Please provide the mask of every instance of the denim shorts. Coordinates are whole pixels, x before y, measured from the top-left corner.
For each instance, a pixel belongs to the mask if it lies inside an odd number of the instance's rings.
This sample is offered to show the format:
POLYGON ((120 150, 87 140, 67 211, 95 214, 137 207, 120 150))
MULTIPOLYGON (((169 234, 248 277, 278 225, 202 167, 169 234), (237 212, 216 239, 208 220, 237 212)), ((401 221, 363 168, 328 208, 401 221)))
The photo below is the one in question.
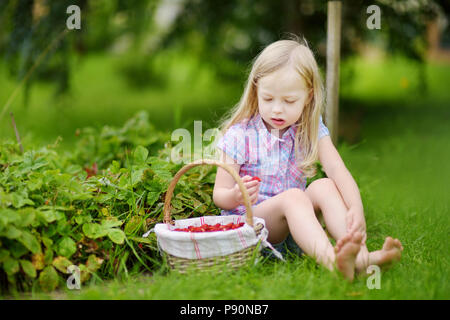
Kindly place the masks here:
MULTIPOLYGON (((304 253, 303 252, 293 239, 291 234, 289 232, 289 234, 285 240, 280 243, 274 244, 272 244, 273 247, 282 254, 285 259, 288 252, 289 252, 295 255, 300 256, 304 253)), ((271 258, 276 258, 271 249, 269 248, 264 248, 262 251, 263 256, 265 256, 271 258)))

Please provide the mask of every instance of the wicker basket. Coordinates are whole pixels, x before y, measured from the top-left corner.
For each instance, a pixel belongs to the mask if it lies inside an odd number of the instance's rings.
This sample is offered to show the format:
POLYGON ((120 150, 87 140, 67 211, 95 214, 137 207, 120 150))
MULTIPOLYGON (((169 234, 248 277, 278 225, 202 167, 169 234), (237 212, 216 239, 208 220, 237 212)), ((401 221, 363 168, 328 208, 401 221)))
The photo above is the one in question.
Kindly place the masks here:
MULTIPOLYGON (((231 254, 200 259, 189 259, 174 256, 162 250, 168 261, 169 266, 172 270, 184 273, 189 269, 197 271, 204 271, 212 269, 218 270, 215 266, 226 264, 227 268, 231 268, 235 270, 241 267, 248 265, 256 258, 260 255, 260 240, 257 244, 246 248, 242 250, 231 254)), ((245 207, 246 207, 246 223, 251 226, 258 236, 265 225, 258 223, 254 226, 254 221, 248 193, 240 177, 231 167, 224 163, 212 160, 203 159, 188 164, 179 170, 174 177, 169 185, 165 198, 164 209, 164 223, 173 225, 175 223, 171 219, 171 201, 175 187, 181 176, 191 168, 202 165, 213 165, 218 166, 226 170, 234 179, 237 183, 242 193, 245 207)), ((174 233, 179 231, 170 231, 174 233)))

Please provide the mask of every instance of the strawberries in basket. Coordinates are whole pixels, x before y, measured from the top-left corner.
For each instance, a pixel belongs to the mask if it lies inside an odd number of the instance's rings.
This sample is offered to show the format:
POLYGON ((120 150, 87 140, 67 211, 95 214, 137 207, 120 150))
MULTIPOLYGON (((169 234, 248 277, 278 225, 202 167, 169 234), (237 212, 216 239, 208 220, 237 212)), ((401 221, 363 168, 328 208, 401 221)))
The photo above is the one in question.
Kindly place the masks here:
POLYGON ((177 228, 173 229, 173 231, 194 232, 207 232, 224 231, 236 229, 241 227, 245 224, 242 222, 238 224, 233 223, 229 223, 226 225, 222 225, 218 223, 214 225, 204 224, 200 226, 196 227, 194 226, 190 226, 186 228, 177 228))

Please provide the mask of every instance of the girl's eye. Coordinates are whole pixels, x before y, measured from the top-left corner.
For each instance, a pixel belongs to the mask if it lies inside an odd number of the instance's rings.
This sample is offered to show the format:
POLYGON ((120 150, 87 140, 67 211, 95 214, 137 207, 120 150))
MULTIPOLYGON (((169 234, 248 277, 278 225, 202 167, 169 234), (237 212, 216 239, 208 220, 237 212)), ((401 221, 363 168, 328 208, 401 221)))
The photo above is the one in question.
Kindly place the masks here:
POLYGON ((286 103, 291 104, 295 103, 297 101, 286 101, 286 103))
POLYGON ((268 101, 269 102, 273 100, 270 98, 264 98, 264 101, 268 101))

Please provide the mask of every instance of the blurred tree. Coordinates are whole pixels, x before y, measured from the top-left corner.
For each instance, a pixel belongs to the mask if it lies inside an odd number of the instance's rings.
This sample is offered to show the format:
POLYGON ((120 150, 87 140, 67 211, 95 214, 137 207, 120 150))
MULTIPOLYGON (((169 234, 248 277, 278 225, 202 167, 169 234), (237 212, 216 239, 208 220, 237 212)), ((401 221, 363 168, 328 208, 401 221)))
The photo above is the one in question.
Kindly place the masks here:
MULTIPOLYGON (((20 79, 35 61, 37 57, 64 28, 67 17, 66 8, 73 3, 80 6, 82 14, 81 30, 69 33, 49 55, 31 80, 50 80, 57 83, 57 92, 63 92, 68 89, 70 72, 70 55, 105 50, 124 39, 132 45, 126 47, 134 56, 121 69, 129 79, 137 79, 136 84, 147 82, 139 80, 151 76, 154 53, 169 48, 178 48, 199 57, 204 63, 209 64, 224 78, 232 80, 242 79, 246 75, 241 71, 250 66, 250 61, 266 45, 291 33, 305 37, 315 52, 320 64, 324 65, 326 47, 326 0, 320 0, 226 0, 49 0, 1 0, 0 5, 0 50, 4 55, 11 72, 20 79), (169 24, 164 32, 157 32, 155 13, 160 6, 177 4, 179 9, 173 23, 169 24), (149 46, 148 39, 159 38, 149 46)), ((368 41, 381 42, 389 52, 400 53, 418 62, 423 60, 426 47, 425 30, 427 21, 440 11, 448 10, 448 0, 355 0, 343 2, 341 58, 345 58, 356 53, 361 44, 368 41), (369 30, 366 26, 367 6, 377 4, 381 10, 381 30, 369 30)))
MULTIPOLYGON (((72 2, 68 0, 63 0, 56 2, 50 6, 46 6, 44 1, 20 0, 2 2, 0 26, 1 33, 0 40, 0 49, 5 52, 5 57, 9 70, 20 79, 24 77, 27 72, 32 66, 38 57, 49 45, 52 39, 56 38, 64 29, 66 21, 66 9, 72 2)), ((68 59, 69 49, 66 41, 61 41, 59 46, 54 48, 49 54, 53 58, 44 60, 42 64, 25 84, 25 92, 28 93, 30 85, 35 79, 50 80, 57 84, 57 92, 63 92, 68 89, 69 69, 68 59)), ((78 1, 78 5, 82 7, 85 1, 78 1)), ((26 93, 25 97, 29 97, 26 93)))
POLYGON ((49 46, 53 40, 66 30, 66 21, 69 15, 66 11, 70 5, 78 5, 81 10, 81 29, 70 32, 47 54, 45 58, 25 84, 25 97, 28 97, 29 88, 35 80, 50 81, 56 84, 56 94, 66 92, 69 87, 71 55, 75 54, 80 55, 108 49, 116 39, 125 34, 133 34, 133 43, 141 43, 143 35, 152 21, 153 12, 159 0, 60 0, 56 1, 46 0, 0 0, 0 49, 10 72, 20 80, 24 77, 39 57, 49 46))
MULTIPOLYGON (((279 1, 263 0, 256 1, 246 0, 230 0, 226 1, 216 0, 205 1, 193 0, 184 0, 182 4, 182 8, 170 31, 165 36, 162 42, 163 48, 182 43, 183 47, 191 49, 204 56, 204 60, 213 63, 229 58, 233 61, 247 64, 264 46, 291 33, 305 37, 309 43, 313 43, 320 63, 324 63, 326 50, 326 0, 283 0, 279 1)), ((353 1, 343 1, 342 18, 342 35, 341 56, 344 58, 356 52, 360 44, 365 41, 384 40, 386 48, 389 52, 401 53, 419 62, 424 58, 425 40, 425 30, 427 21, 435 15, 437 10, 441 10, 443 1, 383 0, 357 0, 353 1), (369 16, 366 11, 368 6, 377 4, 381 8, 382 30, 369 30, 366 26, 366 21, 369 16)), ((224 75, 228 75, 228 65, 215 65, 224 75)), ((233 69, 231 75, 235 75, 233 69)))

